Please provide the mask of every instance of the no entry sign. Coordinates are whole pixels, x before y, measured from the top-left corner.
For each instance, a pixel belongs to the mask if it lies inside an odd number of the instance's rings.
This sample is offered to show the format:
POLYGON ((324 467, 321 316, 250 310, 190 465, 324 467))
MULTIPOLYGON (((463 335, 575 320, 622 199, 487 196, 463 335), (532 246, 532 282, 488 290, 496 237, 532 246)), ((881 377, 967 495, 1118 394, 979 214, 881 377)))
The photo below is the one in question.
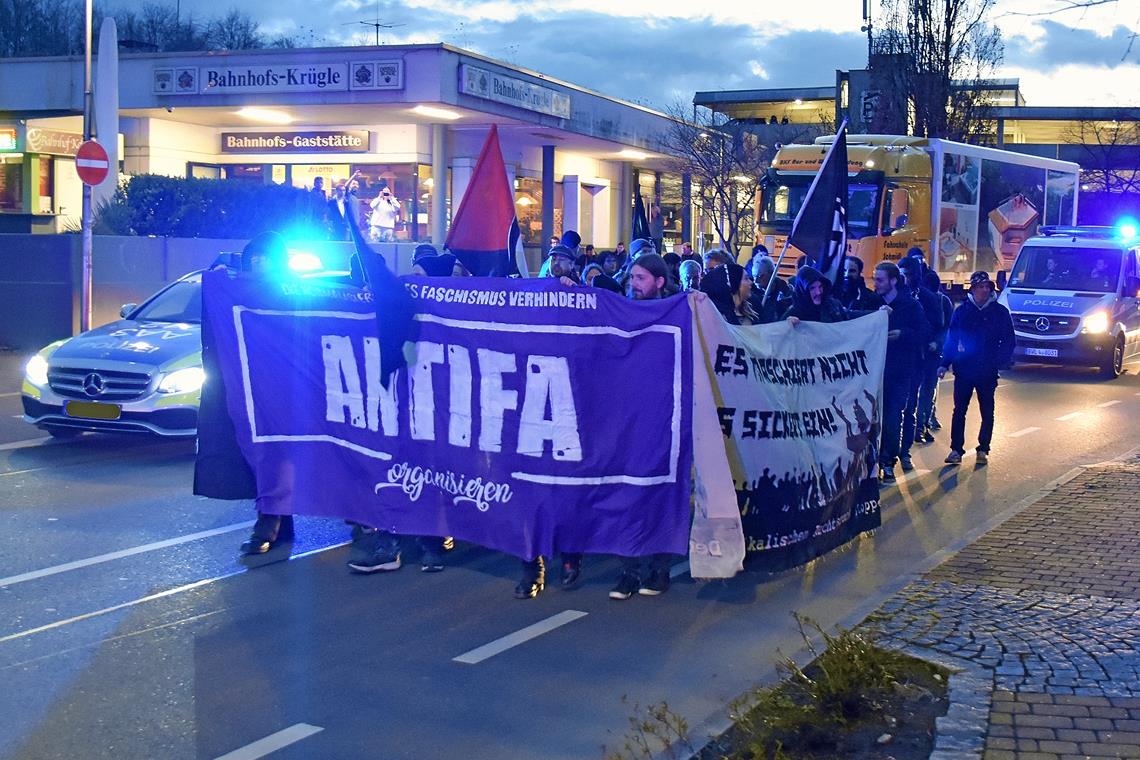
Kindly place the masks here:
POLYGON ((104 148, 96 142, 90 140, 83 143, 79 148, 76 154, 76 168, 78 176, 85 185, 98 185, 106 178, 109 170, 109 161, 108 156, 104 148))

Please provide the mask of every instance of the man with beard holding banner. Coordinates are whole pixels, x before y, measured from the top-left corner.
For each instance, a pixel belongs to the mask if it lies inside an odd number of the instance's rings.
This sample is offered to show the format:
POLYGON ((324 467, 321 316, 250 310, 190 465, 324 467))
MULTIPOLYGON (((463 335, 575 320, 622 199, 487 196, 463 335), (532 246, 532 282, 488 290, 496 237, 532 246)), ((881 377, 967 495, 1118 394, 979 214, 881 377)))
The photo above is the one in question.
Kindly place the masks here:
MULTIPOLYGON (((609 592, 609 598, 615 600, 627 600, 635 593, 646 596, 656 596, 668 591, 671 579, 669 569, 674 559, 673 554, 654 554, 647 557, 621 557, 622 569, 614 588, 609 592)), ((669 277, 669 269, 663 258, 655 253, 646 253, 638 257, 630 267, 629 293, 631 298, 639 301, 665 298, 669 277)))

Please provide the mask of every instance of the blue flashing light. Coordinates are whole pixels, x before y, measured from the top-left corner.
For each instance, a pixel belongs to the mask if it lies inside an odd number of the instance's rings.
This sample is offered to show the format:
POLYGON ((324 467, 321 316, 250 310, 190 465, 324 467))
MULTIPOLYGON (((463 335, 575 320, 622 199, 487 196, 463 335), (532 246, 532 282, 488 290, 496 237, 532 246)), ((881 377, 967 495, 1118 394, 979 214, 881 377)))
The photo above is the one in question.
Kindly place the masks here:
POLYGON ((289 254, 288 266, 293 272, 300 273, 306 273, 318 271, 323 269, 323 263, 319 256, 311 252, 307 251, 290 249, 289 254))
POLYGON ((1125 218, 1118 221, 1115 228, 1119 236, 1125 239, 1135 239, 1140 232, 1140 226, 1135 219, 1125 218))

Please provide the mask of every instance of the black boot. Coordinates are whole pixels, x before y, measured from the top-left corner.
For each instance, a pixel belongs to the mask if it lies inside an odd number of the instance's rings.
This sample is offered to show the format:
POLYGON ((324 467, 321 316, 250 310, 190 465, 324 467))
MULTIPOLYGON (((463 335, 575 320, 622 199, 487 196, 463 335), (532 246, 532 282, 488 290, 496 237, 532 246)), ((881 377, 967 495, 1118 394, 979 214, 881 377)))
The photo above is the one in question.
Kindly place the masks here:
POLYGON ((515 586, 514 595, 516 599, 529 599, 534 598, 544 589, 545 581, 545 567, 543 558, 539 556, 532 562, 523 561, 523 579, 515 586))
POLYGON ((293 527, 292 516, 283 517, 281 516, 258 513, 258 517, 248 539, 241 544, 240 550, 241 554, 249 556, 263 554, 267 552, 277 544, 286 541, 291 541, 293 537, 293 527))

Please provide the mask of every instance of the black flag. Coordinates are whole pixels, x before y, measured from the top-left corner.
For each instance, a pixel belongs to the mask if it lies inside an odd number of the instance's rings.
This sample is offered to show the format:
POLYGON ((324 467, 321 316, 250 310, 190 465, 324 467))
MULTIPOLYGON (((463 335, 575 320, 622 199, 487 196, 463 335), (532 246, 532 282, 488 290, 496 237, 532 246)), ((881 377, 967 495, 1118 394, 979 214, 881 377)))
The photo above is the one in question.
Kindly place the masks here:
POLYGON ((636 197, 633 215, 632 234, 631 240, 642 239, 651 239, 651 235, 645 208, 641 194, 639 192, 636 197))
POLYGON ((788 243, 806 254, 814 266, 838 288, 842 277, 844 256, 846 252, 846 230, 848 191, 848 168, 846 135, 847 123, 844 119, 809 189, 808 194, 795 219, 788 243))

